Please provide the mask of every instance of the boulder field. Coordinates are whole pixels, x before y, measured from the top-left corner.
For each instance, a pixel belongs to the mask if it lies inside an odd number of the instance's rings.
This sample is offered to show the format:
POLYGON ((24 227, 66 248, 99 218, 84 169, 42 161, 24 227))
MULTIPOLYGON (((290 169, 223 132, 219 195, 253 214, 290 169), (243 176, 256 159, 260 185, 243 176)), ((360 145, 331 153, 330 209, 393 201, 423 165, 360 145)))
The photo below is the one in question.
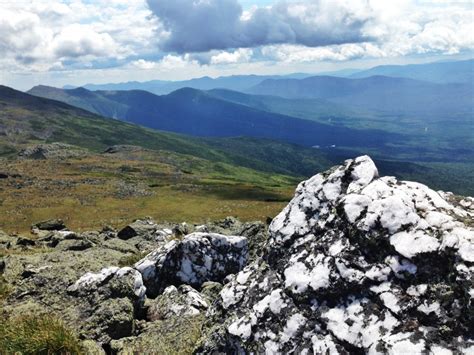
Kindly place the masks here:
POLYGON ((12 313, 35 309, 56 313, 75 329, 88 348, 109 353, 123 353, 163 351, 162 339, 194 338, 191 347, 196 354, 474 354, 474 199, 431 190, 427 186, 414 182, 399 181, 393 177, 379 177, 376 165, 364 155, 300 183, 289 205, 267 226, 262 223, 242 223, 232 218, 199 226, 157 224, 151 220, 138 220, 118 232, 108 227, 99 232, 73 233, 59 222, 34 225, 37 238, 30 242, 0 232, 0 248, 29 250, 42 248, 43 252, 6 254, 0 261, 2 277, 12 285, 13 290, 4 302, 4 312, 12 313))

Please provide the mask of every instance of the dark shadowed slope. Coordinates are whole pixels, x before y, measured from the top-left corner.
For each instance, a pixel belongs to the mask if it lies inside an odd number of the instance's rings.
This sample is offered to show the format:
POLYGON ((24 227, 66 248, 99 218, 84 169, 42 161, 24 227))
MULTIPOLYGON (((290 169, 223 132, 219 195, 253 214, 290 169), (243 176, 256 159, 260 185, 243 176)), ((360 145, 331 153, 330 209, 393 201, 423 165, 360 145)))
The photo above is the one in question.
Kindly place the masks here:
MULTIPOLYGON (((342 127, 333 126, 287 116, 258 109, 221 99, 202 91, 187 88, 178 90, 168 95, 159 96, 143 91, 98 91, 93 93, 94 97, 98 95, 104 98, 104 105, 112 101, 129 108, 119 118, 123 120, 151 128, 204 137, 229 137, 242 136, 271 139, 307 146, 329 146, 333 145, 351 147, 380 147, 386 144, 403 140, 403 136, 374 130, 358 130, 342 127)), ((48 95, 48 91, 39 93, 35 88, 32 92, 42 96, 48 95)), ((105 109, 96 110, 104 113, 105 109)), ((52 98, 60 97, 57 95, 52 98)))

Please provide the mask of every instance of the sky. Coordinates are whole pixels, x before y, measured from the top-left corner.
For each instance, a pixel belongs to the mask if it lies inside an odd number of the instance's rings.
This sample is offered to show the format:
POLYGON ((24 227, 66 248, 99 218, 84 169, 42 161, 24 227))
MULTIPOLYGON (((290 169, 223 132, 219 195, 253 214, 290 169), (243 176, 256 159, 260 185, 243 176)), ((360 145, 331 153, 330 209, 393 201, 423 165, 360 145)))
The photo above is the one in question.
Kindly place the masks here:
POLYGON ((384 64, 401 64, 472 58, 474 51, 474 0, 270 0, 0 0, 0 84, 26 90, 37 84, 57 86, 131 81, 162 80, 182 80, 197 77, 242 74, 285 74, 297 72, 316 73, 351 68, 364 68, 384 64))

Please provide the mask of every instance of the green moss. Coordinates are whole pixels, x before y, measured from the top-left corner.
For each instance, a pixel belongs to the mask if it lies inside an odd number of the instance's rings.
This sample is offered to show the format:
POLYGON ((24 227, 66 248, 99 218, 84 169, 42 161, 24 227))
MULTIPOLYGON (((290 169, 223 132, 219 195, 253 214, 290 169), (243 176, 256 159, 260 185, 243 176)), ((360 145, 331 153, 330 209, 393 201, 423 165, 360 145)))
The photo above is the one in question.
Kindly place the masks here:
POLYGON ((177 317, 153 322, 149 329, 138 337, 133 340, 129 339, 124 342, 122 340, 112 341, 112 349, 115 351, 120 350, 121 353, 132 354, 149 354, 186 355, 194 353, 194 350, 198 344, 202 334, 202 327, 204 320, 204 316, 196 316, 192 317, 177 317))
POLYGON ((140 260, 146 256, 141 253, 137 252, 137 253, 132 254, 122 257, 119 261, 119 266, 122 267, 128 267, 133 265, 140 260))
POLYGON ((27 315, 23 316, 8 318, 0 323, 0 353, 11 354, 17 353, 26 354, 81 354, 82 350, 78 339, 73 332, 68 328, 57 318, 51 315, 27 315))

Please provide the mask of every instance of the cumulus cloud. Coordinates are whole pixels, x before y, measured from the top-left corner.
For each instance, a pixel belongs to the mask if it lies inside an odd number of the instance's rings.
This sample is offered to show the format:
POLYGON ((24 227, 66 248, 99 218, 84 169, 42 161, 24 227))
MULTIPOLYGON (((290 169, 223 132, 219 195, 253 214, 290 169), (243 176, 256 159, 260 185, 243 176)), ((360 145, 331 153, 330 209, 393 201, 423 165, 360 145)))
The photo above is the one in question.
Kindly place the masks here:
POLYGON ((311 0, 277 1, 271 6, 259 7, 255 6, 244 12, 238 0, 147 0, 149 6, 161 24, 166 35, 161 36, 160 46, 163 50, 180 53, 200 52, 199 62, 216 64, 227 63, 239 54, 238 50, 244 48, 260 48, 264 59, 291 62, 304 62, 320 60, 341 61, 367 57, 374 58, 420 54, 454 54, 474 49, 474 29, 472 4, 467 1, 430 1, 401 0, 395 1, 361 0, 311 0), (205 54, 215 50, 228 50, 222 54, 205 54))
POLYGON ((245 13, 237 0, 147 0, 149 7, 161 22, 168 33, 162 44, 162 49, 179 53, 192 52, 204 52, 215 49, 248 48, 265 45, 282 43, 291 44, 301 44, 307 46, 318 46, 347 43, 356 43, 366 41, 370 39, 365 30, 366 23, 374 16, 368 1, 360 0, 317 0, 302 2, 280 2, 272 6, 264 7, 256 7, 245 13))
POLYGON ((253 54, 253 50, 246 48, 241 48, 232 52, 223 51, 215 55, 211 56, 210 60, 210 64, 231 64, 249 62, 253 54))
POLYGON ((175 69, 183 68, 187 67, 191 65, 199 66, 200 64, 192 56, 188 54, 182 55, 173 55, 169 54, 157 61, 153 61, 142 59, 135 60, 131 62, 128 66, 129 67, 144 70, 155 70, 159 71, 175 69))
POLYGON ((92 66, 94 61, 120 60, 144 51, 144 48, 156 48, 156 33, 159 33, 156 19, 150 17, 151 13, 144 2, 124 0, 115 0, 111 1, 99 0, 93 2, 77 0, 71 1, 52 0, 47 2, 40 0, 33 0, 26 2, 0 2, 0 67, 13 71, 25 71, 62 70, 66 64, 76 66, 92 66))
POLYGON ((0 70, 4 73, 78 70, 88 68, 100 70, 113 67, 143 74, 146 70, 164 75, 169 71, 177 75, 192 69, 197 75, 209 71, 213 74, 257 71, 271 67, 276 71, 279 64, 283 68, 297 68, 298 63, 311 70, 310 63, 337 62, 368 58, 386 58, 416 55, 456 54, 474 50, 474 29, 472 1, 424 0, 289 0, 259 1, 245 0, 246 9, 242 7, 244 0, 54 0, 0 1, 0 70))
POLYGON ((51 43, 51 47, 54 55, 60 58, 74 58, 88 56, 93 56, 97 57, 104 56, 118 52, 116 43, 108 33, 99 33, 95 31, 87 26, 75 24, 64 28, 61 32, 54 37, 51 43))

